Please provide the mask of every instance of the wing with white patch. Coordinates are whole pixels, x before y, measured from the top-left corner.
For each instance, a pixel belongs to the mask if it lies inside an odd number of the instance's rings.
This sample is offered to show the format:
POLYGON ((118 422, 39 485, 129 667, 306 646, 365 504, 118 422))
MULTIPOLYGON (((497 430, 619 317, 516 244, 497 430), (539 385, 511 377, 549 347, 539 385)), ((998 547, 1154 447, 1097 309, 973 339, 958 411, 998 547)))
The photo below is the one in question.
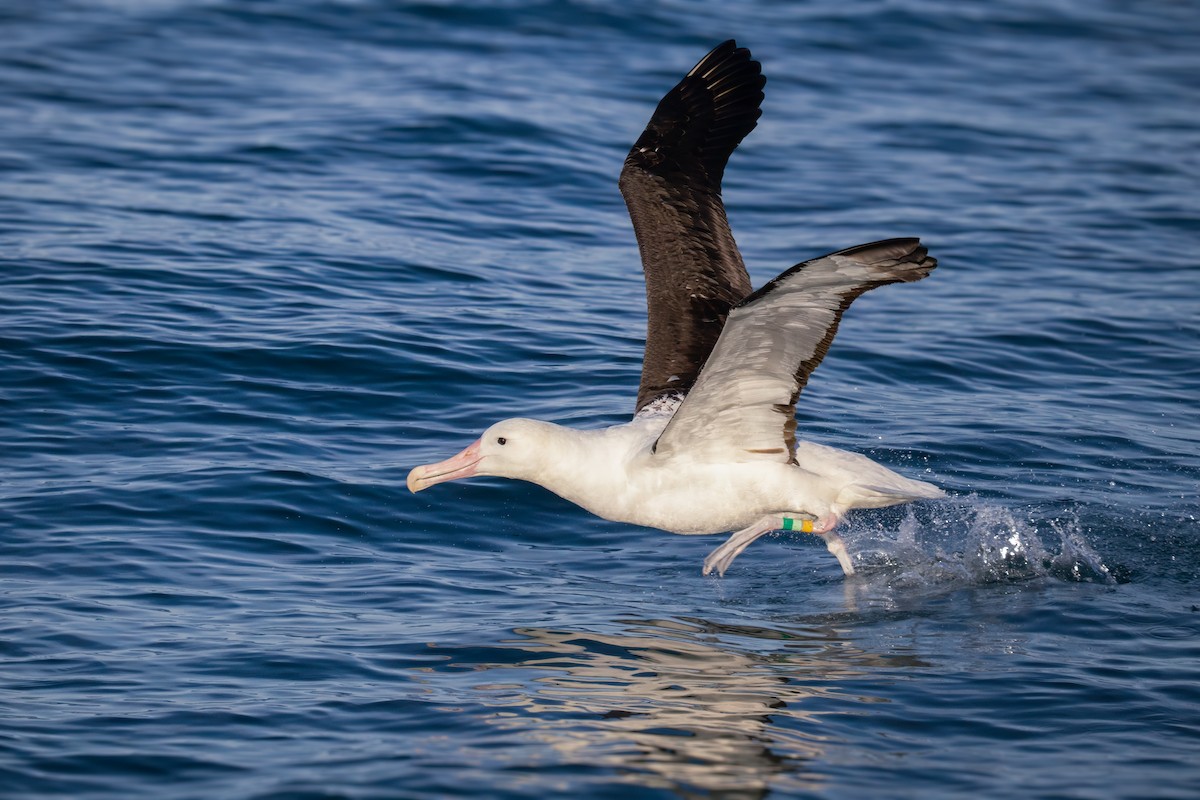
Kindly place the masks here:
POLYGON ((789 462, 795 452, 795 403, 809 376, 825 356, 845 310, 863 292, 888 283, 917 281, 927 276, 937 263, 916 238, 904 238, 866 244, 804 262, 783 273, 734 307, 710 356, 693 387, 655 445, 655 454, 665 457, 683 453, 700 460, 727 461, 767 460, 789 462))

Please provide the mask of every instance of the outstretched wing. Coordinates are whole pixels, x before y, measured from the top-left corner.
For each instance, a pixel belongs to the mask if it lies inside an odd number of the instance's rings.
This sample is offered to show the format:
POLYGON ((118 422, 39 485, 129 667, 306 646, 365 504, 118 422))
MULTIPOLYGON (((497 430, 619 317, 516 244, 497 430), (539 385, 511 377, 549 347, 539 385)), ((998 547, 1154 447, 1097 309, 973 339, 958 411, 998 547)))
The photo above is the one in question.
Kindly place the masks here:
POLYGON ((619 181, 633 223, 645 274, 648 309, 648 326, 642 375, 637 400, 638 411, 661 395, 688 393, 717 341, 730 309, 752 291, 749 278, 730 230, 720 194, 722 176, 729 155, 758 122, 765 79, 749 51, 730 40, 713 49, 661 100, 647 127, 628 155, 619 181))
POLYGON ((866 244, 807 261, 789 269, 740 303, 729 315, 727 323, 698 380, 656 443, 655 454, 667 457, 682 451, 699 460, 740 461, 760 459, 788 462, 795 456, 795 404, 810 375, 825 355, 837 331, 843 313, 858 296, 871 289, 888 283, 917 281, 927 276, 937 263, 916 238, 906 238, 866 244))

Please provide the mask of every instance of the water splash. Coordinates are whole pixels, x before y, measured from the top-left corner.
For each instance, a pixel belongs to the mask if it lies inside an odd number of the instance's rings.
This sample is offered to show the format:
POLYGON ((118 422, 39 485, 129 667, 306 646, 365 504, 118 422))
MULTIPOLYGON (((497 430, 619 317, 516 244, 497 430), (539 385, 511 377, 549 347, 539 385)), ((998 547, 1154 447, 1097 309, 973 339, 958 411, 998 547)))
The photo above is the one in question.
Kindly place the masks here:
POLYGON ((924 587, 1008 583, 1039 579, 1114 584, 1119 580, 1090 542, 1075 510, 1069 509, 1052 516, 1034 508, 1024 511, 981 500, 975 494, 938 503, 906 507, 898 524, 884 517, 852 524, 843 534, 860 572, 867 574, 886 572, 893 587, 912 584, 924 587))

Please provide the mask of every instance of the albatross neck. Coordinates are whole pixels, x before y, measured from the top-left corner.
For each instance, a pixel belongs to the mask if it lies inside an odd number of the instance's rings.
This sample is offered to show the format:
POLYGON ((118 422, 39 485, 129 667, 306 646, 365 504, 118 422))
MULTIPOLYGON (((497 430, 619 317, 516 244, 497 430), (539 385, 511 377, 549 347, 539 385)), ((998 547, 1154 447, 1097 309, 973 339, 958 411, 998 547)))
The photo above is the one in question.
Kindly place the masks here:
POLYGON ((598 499, 612 495, 624 483, 625 467, 630 450, 627 437, 613 434, 618 429, 596 429, 580 430, 547 423, 541 461, 529 479, 561 497, 588 509, 595 506, 598 499))

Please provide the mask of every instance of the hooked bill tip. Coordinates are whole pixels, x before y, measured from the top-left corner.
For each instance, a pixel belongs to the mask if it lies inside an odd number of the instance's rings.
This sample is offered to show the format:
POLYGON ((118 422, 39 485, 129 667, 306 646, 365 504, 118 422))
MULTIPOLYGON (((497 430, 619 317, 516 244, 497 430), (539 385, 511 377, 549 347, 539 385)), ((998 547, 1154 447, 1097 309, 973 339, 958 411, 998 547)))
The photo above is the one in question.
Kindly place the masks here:
POLYGON ((407 480, 407 488, 414 494, 427 487, 421 485, 420 481, 421 477, 421 466, 413 469, 408 473, 407 480))

